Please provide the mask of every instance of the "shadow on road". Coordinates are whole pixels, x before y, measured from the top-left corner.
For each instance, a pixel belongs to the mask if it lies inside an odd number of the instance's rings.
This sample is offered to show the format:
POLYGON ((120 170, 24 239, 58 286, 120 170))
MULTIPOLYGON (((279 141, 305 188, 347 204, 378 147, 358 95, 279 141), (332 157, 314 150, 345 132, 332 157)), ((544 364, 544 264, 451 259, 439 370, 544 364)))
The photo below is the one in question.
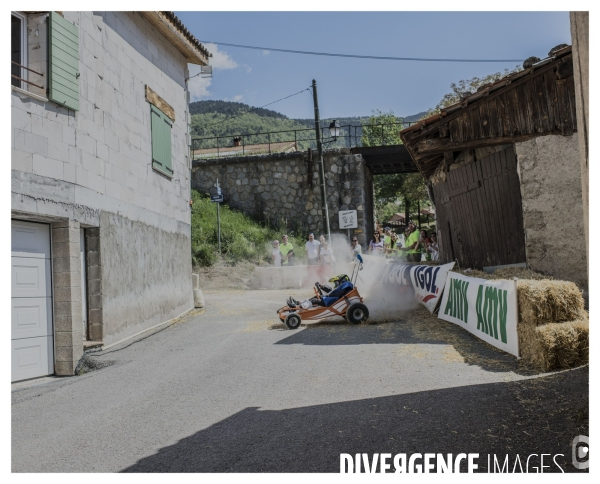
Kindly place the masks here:
POLYGON ((527 367, 522 361, 488 344, 454 324, 441 320, 422 307, 414 311, 402 313, 400 317, 388 322, 369 321, 369 323, 354 326, 344 320, 338 321, 325 321, 307 324, 300 330, 288 331, 283 324, 274 325, 270 329, 279 329, 290 334, 275 344, 326 345, 346 345, 377 344, 408 345, 429 344, 450 345, 458 352, 465 364, 481 366, 485 371, 498 372, 512 371, 521 375, 538 375, 540 371, 527 367))
POLYGON ((534 453, 529 465, 539 467, 539 454, 553 454, 545 457, 546 472, 561 472, 551 458, 560 453, 555 459, 565 472, 579 472, 571 464, 571 440, 580 433, 588 436, 588 367, 544 377, 513 382, 478 385, 275 411, 247 408, 158 452, 139 461, 123 472, 339 472, 340 453, 354 454, 359 453, 453 453, 479 453, 478 471, 488 471, 488 455, 495 454, 501 462, 508 453, 511 471, 518 453, 524 467, 527 456, 534 453))

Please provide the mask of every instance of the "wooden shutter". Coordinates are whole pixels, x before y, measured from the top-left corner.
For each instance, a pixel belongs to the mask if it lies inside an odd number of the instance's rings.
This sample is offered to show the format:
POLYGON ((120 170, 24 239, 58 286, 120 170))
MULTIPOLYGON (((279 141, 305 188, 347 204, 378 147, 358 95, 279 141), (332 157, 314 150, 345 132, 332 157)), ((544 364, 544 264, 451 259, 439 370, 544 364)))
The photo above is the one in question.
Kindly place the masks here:
POLYGON ((79 42, 78 27, 74 25, 55 12, 51 12, 49 19, 49 99, 72 110, 79 110, 79 42))
POLYGON ((169 118, 159 109, 155 106, 151 104, 151 131, 152 153, 152 163, 154 168, 170 177, 173 175, 172 164, 171 141, 171 132, 172 124, 169 118))

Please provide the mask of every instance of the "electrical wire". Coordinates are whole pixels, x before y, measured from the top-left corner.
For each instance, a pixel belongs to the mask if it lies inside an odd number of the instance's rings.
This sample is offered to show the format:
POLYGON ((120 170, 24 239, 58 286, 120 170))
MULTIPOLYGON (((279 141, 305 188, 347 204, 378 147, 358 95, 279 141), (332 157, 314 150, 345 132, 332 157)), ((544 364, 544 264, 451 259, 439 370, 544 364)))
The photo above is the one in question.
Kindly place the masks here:
POLYGON ((214 126, 222 123, 242 116, 249 113, 284 100, 310 90, 310 87, 300 91, 282 98, 259 107, 253 108, 240 114, 230 117, 224 119, 216 123, 211 124, 207 125, 201 126, 202 129, 214 126))
POLYGON ((388 56, 377 56, 350 54, 326 53, 322 52, 304 51, 266 47, 261 47, 211 41, 201 40, 200 42, 207 44, 210 43, 224 46, 269 51, 273 51, 289 53, 311 55, 350 58, 367 59, 384 60, 407 61, 432 62, 454 62, 477 63, 497 63, 522 62, 522 59, 459 59, 437 58, 398 57, 388 56))

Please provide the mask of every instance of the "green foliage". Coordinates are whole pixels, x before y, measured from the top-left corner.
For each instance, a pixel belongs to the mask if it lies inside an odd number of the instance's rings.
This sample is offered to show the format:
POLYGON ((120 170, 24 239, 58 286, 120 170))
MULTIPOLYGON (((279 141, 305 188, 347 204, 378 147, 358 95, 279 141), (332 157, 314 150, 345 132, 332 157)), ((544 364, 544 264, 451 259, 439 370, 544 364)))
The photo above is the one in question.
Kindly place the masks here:
POLYGON ((378 110, 374 110, 372 116, 369 117, 367 121, 363 123, 362 134, 362 146, 368 147, 372 146, 393 145, 403 144, 398 133, 403 129, 402 123, 402 119, 396 117, 392 111, 385 113, 378 110))
MULTIPOLYGON (((227 205, 221 204, 220 210, 221 226, 221 239, 222 257, 226 262, 234 264, 241 261, 249 261, 256 264, 271 263, 271 255, 272 241, 276 239, 281 240, 283 233, 253 221, 250 217, 231 209, 227 205)), ((195 266, 212 266, 218 259, 218 237, 216 204, 207 197, 192 189, 192 261, 195 266)), ((289 239, 295 249, 296 257, 303 257, 305 250, 303 236, 295 237, 293 233, 288 233, 289 239)))
POLYGON ((436 106, 425 113, 422 118, 428 117, 441 112, 441 110, 460 101, 462 96, 469 92, 473 93, 489 84, 497 81, 508 75, 522 70, 522 66, 517 66, 512 70, 505 69, 504 73, 498 72, 488 75, 482 78, 476 77, 470 78, 472 79, 461 80, 457 83, 450 83, 451 92, 446 94, 436 106))
MULTIPOLYGON (((404 174, 381 175, 374 176, 374 185, 375 207, 376 216, 380 223, 384 223, 395 213, 400 211, 402 206, 407 216, 412 208, 416 209, 418 202, 424 203, 428 201, 428 197, 423 178, 419 173, 404 174)), ((391 112, 385 113, 374 110, 373 114, 363 126, 363 135, 362 140, 363 146, 378 146, 382 144, 382 138, 386 145, 402 144, 399 133, 403 126, 394 124, 402 121, 391 112)))
POLYGON ((279 119, 288 119, 286 116, 278 112, 262 108, 256 108, 243 103, 218 100, 204 100, 190 103, 189 107, 191 115, 197 114, 216 113, 224 114, 229 116, 238 115, 251 111, 262 117, 271 117, 279 119))

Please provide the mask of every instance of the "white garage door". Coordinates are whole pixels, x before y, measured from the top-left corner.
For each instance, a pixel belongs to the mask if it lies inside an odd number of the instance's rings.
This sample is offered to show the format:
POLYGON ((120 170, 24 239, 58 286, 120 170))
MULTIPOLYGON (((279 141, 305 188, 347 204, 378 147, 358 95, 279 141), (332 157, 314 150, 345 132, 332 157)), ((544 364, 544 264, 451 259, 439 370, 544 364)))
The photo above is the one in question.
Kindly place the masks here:
POLYGON ((24 222, 12 220, 11 282, 11 303, 12 382, 54 373, 51 266, 50 259, 50 226, 46 224, 24 222))

